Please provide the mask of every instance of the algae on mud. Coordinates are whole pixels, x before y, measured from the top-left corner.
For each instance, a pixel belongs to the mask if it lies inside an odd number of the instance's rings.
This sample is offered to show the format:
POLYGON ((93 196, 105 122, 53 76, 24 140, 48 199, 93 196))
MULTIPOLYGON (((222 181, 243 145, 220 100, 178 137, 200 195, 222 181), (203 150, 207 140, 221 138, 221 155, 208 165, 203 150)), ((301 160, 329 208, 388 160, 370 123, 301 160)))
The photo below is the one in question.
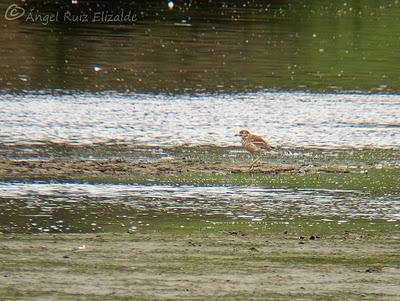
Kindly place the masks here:
POLYGON ((52 143, 52 144, 15 146, 0 145, 0 153, 3 158, 0 162, 0 181, 43 181, 113 183, 159 183, 205 185, 261 185, 265 187, 308 188, 323 188, 356 189, 379 195, 400 194, 400 151, 395 149, 314 149, 300 148, 292 149, 282 148, 268 154, 252 173, 249 169, 249 160, 246 153, 235 147, 195 146, 182 146, 178 147, 117 144, 111 145, 104 144, 74 145, 52 143))
POLYGON ((0 258, 2 266, 0 281, 0 292, 5 299, 22 300, 28 298, 42 298, 62 300, 183 300, 191 299, 202 300, 216 299, 221 300, 265 299, 282 300, 357 300, 361 298, 368 300, 397 300, 400 296, 397 285, 400 279, 400 257, 398 253, 399 229, 388 222, 352 221, 345 225, 334 223, 322 223, 314 227, 316 221, 297 220, 288 225, 284 222, 268 223, 207 223, 192 219, 187 227, 181 227, 173 220, 164 219, 157 227, 143 227, 131 234, 118 233, 83 235, 65 234, 15 235, 0 235, 0 258))

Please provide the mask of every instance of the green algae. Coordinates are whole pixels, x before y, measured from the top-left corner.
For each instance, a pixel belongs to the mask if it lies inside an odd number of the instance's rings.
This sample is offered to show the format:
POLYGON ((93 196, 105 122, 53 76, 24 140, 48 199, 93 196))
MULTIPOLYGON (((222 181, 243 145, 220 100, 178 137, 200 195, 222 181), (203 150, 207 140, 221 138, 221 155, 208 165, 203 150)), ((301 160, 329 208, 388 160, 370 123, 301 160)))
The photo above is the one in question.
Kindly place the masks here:
POLYGON ((0 293, 9 300, 43 299, 72 300, 120 300, 170 300, 185 300, 189 299, 204 300, 215 298, 223 300, 242 300, 246 294, 260 300, 271 298, 278 300, 318 300, 322 298, 329 300, 358 300, 362 293, 367 300, 396 300, 399 295, 390 290, 396 281, 400 264, 400 258, 398 254, 399 230, 393 223, 383 221, 351 220, 345 226, 330 222, 322 223, 314 219, 298 219, 289 223, 278 221, 267 223, 243 222, 239 223, 203 221, 199 219, 192 219, 189 226, 181 227, 184 219, 165 218, 152 228, 144 227, 133 233, 73 234, 0 234, 0 276, 7 280, 0 282, 0 293), (270 283, 249 289, 247 283, 241 284, 243 279, 266 280, 270 283), (97 278, 101 282, 102 292, 96 290, 97 278), (317 290, 312 283, 325 283, 317 290), (83 280, 88 288, 83 290, 79 284, 83 280), (344 284, 348 285, 346 289, 337 289, 344 284), (209 290, 204 289, 202 282, 206 284, 209 290), (168 295, 173 290, 174 296, 168 295))

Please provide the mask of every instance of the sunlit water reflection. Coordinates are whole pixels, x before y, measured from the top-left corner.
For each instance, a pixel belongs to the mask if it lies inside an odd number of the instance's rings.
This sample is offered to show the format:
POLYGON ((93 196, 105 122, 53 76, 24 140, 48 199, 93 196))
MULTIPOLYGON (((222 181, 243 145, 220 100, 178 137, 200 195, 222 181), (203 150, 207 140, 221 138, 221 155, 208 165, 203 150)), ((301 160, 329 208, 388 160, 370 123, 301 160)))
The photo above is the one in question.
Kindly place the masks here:
MULTIPOLYGON (((42 15, 68 12, 90 14, 101 11, 131 11, 138 16, 137 22, 108 23, 88 22, 51 22, 47 25, 22 18, 11 20, 0 18, 0 91, 23 93, 27 91, 49 90, 83 91, 90 92, 107 91, 157 93, 180 93, 217 92, 228 93, 279 90, 325 92, 361 91, 368 93, 399 93, 399 77, 400 43, 399 2, 386 0, 309 1, 303 0, 294 1, 280 0, 267 1, 253 0, 174 1, 174 10, 168 10, 166 0, 143 1, 46 1, 17 1, 28 12, 32 10, 42 15)), ((3 16, 11 2, 0 0, 0 10, 3 16)))
POLYGON ((298 217, 317 217, 323 220, 332 218, 343 221, 353 218, 369 218, 389 220, 400 220, 400 200, 395 197, 378 197, 351 190, 309 190, 271 189, 259 187, 202 187, 190 186, 103 184, 99 185, 70 183, 66 184, 48 183, 0 183, 0 201, 2 229, 11 228, 15 231, 27 230, 34 231, 77 231, 92 225, 96 227, 110 221, 115 223, 128 217, 133 221, 139 220, 146 212, 159 213, 170 213, 186 216, 200 214, 204 216, 223 216, 231 220, 265 221, 278 216, 286 220, 298 217))
POLYGON ((94 142, 106 142, 112 140, 121 140, 153 145, 186 143, 201 144, 231 145, 239 142, 234 135, 240 128, 248 128, 269 138, 273 143, 294 146, 322 146, 327 147, 350 146, 398 147, 400 139, 400 95, 315 94, 309 93, 260 93, 204 95, 200 96, 180 95, 117 94, 95 95, 88 94, 55 96, 51 95, 0 95, 0 142, 17 143, 39 140, 73 143, 94 142))

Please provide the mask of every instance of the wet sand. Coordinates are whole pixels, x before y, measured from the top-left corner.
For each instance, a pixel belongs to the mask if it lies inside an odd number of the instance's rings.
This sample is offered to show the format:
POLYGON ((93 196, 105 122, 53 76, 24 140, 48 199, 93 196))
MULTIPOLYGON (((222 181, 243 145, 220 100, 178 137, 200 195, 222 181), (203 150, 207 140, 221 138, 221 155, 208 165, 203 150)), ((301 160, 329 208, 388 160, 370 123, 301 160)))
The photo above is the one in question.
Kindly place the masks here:
POLYGON ((398 285, 400 277, 398 246, 400 241, 399 232, 385 232, 385 226, 376 227, 368 231, 356 226, 352 230, 334 229, 329 235, 320 230, 312 235, 309 229, 293 232, 282 226, 274 231, 261 226, 255 231, 249 232, 249 225, 221 225, 215 230, 160 231, 151 233, 122 234, 64 235, 0 235, 0 256, 2 264, 0 275, 0 294, 7 300, 214 300, 400 300, 398 285))

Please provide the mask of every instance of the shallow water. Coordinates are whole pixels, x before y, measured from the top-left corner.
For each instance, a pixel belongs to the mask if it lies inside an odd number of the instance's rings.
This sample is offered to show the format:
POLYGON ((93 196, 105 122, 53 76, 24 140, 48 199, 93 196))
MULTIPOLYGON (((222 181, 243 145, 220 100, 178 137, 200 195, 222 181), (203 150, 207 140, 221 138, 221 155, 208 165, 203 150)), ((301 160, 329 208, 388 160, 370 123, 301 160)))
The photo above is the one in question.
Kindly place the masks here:
MULTIPOLYGON (((77 14, 106 11, 131 11, 137 15, 137 22, 108 23, 94 22, 68 22, 61 20, 47 24, 26 20, 27 15, 15 20, 0 19, 0 90, 18 92, 41 90, 86 91, 94 92, 105 91, 160 93, 211 92, 235 93, 265 90, 296 90, 320 92, 335 92, 348 91, 400 93, 399 80, 400 42, 399 1, 386 0, 312 1, 307 0, 293 1, 282 0, 262 1, 255 0, 175 1, 175 9, 168 12, 166 0, 144 1, 78 1, 76 6, 67 1, 44 1, 28 0, 18 2, 26 11, 37 10, 39 15, 70 11, 77 14)), ((11 1, 0 0, 0 11, 5 12, 11 1)))
POLYGON ((400 139, 400 95, 369 95, 290 93, 260 93, 205 95, 201 96, 177 95, 173 96, 163 95, 129 94, 90 95, 86 94, 57 96, 49 95, 0 95, 0 142, 15 143, 31 142, 36 140, 73 143, 96 142, 106 142, 117 140, 156 145, 165 144, 173 145, 182 143, 199 144, 230 145, 239 144, 239 139, 233 135, 241 128, 247 128, 270 139, 273 144, 295 146, 350 147, 398 147, 400 139))
POLYGON ((322 221, 337 221, 342 224, 353 218, 369 218, 395 221, 400 219, 400 199, 393 197, 375 197, 357 191, 345 190, 311 190, 271 189, 260 187, 226 187, 220 186, 208 187, 155 185, 149 186, 139 185, 106 184, 46 183, 0 183, 0 211, 1 229, 8 231, 49 232, 102 231, 109 225, 141 225, 145 219, 146 223, 153 223, 164 214, 172 214, 176 217, 204 216, 204 219, 260 222, 274 220, 278 218, 287 221, 303 217, 314 217, 322 221))
MULTIPOLYGON (((71 11, 80 12, 108 10, 112 5, 117 11, 122 8, 138 13, 135 23, 55 22, 44 24, 19 18, 15 20, 0 19, 0 141, 2 149, 7 149, 6 144, 44 143, 45 147, 54 142, 78 144, 100 142, 113 143, 123 141, 136 144, 165 145, 188 144, 239 145, 239 140, 234 135, 240 128, 247 128, 270 139, 273 144, 290 146, 398 148, 400 139, 400 74, 398 66, 400 42, 399 1, 377 0, 336 2, 332 1, 175 1, 175 10, 167 11, 167 1, 136 1, 128 3, 113 1, 90 3, 83 0, 74 6, 64 1, 59 4, 31 0, 19 2, 26 10, 37 9, 37 14, 71 11)), ((399 219, 399 199, 369 196, 355 191, 319 190, 270 190, 265 188, 64 184, 44 183, 40 184, 2 183, 0 187, 0 221, 2 230, 51 232, 64 231, 97 231, 116 224, 137 224, 146 219, 150 223, 165 213, 213 216, 221 216, 235 220, 268 220, 272 215, 285 219, 292 216, 318 216, 330 219, 364 218, 399 219)), ((0 0, 0 11, 5 12, 10 2, 0 0)))
MULTIPOLYGON (((398 16, 400 12, 399 1, 304 1, 174 1, 174 10, 168 10, 166 1, 107 1, 96 3, 83 0, 74 5, 63 1, 59 4, 30 0, 20 4, 27 12, 33 10, 39 16, 70 11, 77 13, 129 10, 137 15, 136 22, 68 22, 62 19, 47 24, 26 19, 26 14, 15 20, 0 19, 0 142, 18 143, 34 140, 41 140, 74 143, 108 141, 112 139, 148 144, 204 143, 221 145, 237 143, 232 134, 244 127, 264 135, 277 144, 324 146, 328 147, 351 146, 398 147, 400 139, 399 81, 400 41, 398 16), (264 91, 297 91, 326 92, 335 94, 279 93, 268 93, 264 91)), ((0 9, 5 12, 10 2, 0 0, 0 9)))

